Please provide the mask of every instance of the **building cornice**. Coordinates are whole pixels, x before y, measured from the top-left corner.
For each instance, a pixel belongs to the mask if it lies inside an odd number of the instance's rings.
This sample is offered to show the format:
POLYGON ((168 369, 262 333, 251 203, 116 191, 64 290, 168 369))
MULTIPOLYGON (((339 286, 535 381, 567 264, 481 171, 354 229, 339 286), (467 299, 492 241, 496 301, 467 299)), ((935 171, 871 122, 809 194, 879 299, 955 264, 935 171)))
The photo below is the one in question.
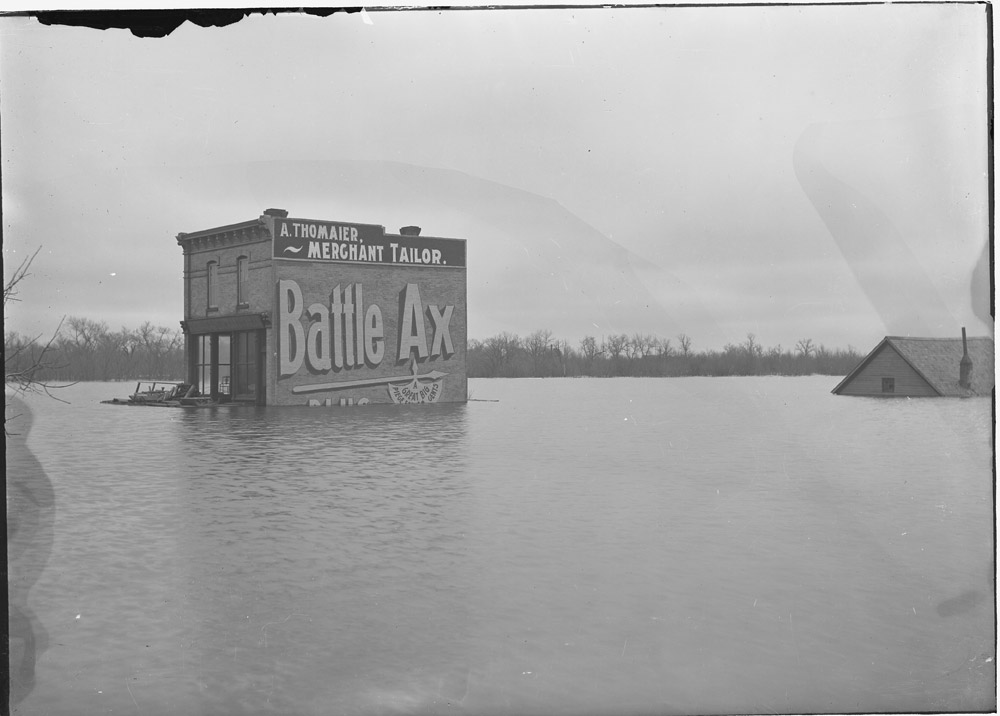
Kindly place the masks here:
POLYGON ((183 249, 184 253, 188 253, 264 241, 271 238, 268 226, 260 218, 250 221, 188 233, 179 233, 176 238, 177 242, 183 249))

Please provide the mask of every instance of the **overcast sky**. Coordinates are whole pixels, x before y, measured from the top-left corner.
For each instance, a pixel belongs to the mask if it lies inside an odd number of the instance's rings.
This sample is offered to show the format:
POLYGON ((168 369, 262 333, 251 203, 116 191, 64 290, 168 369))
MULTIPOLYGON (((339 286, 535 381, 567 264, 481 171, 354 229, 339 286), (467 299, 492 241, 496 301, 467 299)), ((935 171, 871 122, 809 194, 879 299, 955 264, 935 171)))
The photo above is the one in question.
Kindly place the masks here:
POLYGON ((792 347, 798 338, 868 350, 885 334, 956 335, 963 324, 974 334, 992 334, 982 258, 988 239, 986 28, 985 5, 920 5, 377 12, 322 18, 302 15, 254 16, 223 29, 184 25, 164 39, 140 39, 125 31, 43 26, 30 18, 0 18, 0 105, 5 273, 36 248, 43 247, 18 303, 6 309, 6 330, 47 331, 65 314, 133 327, 145 320, 175 328, 182 317, 181 258, 175 234, 252 219, 273 205, 300 217, 379 223, 391 231, 415 222, 429 233, 469 240, 470 337, 547 328, 569 341, 619 330, 692 335, 696 349, 717 348, 752 331, 764 345, 792 347), (615 315, 603 315, 598 239, 627 258, 631 271, 608 267, 607 281, 639 286, 615 315), (560 253, 529 255, 530 272, 514 260, 500 272, 502 246, 556 239, 560 253), (419 180, 391 178, 391 162, 439 172, 432 196, 407 193, 419 180), (308 160, 311 173, 338 166, 339 183, 306 182, 292 193, 286 167, 308 160), (547 300, 566 304, 538 315, 504 297, 543 292, 546 275, 556 287, 547 300), (513 196, 535 195, 549 206, 503 220, 513 196), (480 189, 464 208, 450 176, 480 189), (565 266, 591 282, 571 295, 565 266), (282 162, 272 181, 260 178, 260 162, 282 162), (370 167, 353 181, 344 166, 370 167), (570 225, 590 238, 575 245, 570 225))

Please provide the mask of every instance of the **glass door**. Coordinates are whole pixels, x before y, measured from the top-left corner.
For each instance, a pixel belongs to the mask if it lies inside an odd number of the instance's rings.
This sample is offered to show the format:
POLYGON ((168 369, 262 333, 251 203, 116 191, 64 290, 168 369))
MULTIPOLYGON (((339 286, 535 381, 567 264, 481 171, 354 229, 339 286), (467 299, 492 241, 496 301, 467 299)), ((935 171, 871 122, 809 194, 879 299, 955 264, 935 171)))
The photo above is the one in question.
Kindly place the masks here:
POLYGON ((231 376, 232 372, 231 336, 227 334, 204 334, 196 336, 194 375, 194 383, 199 395, 216 397, 224 402, 232 398, 231 376))
POLYGON ((211 375, 212 354, 211 345, 211 336, 206 334, 196 336, 196 349, 195 372, 194 383, 199 395, 206 396, 212 394, 211 375))
POLYGON ((256 330, 234 333, 233 355, 234 399, 239 400, 257 401, 258 382, 257 365, 258 343, 256 330))

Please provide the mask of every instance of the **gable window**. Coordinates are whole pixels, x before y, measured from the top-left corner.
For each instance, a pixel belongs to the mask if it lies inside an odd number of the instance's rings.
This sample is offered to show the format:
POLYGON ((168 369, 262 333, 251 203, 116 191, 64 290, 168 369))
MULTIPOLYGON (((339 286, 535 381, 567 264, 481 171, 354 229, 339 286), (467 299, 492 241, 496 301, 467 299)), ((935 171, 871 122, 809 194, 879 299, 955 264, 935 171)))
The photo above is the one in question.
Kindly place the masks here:
POLYGON ((218 262, 214 261, 210 261, 207 265, 207 306, 209 310, 217 309, 218 305, 218 262))
POLYGON ((248 280, 248 269, 249 259, 245 256, 240 256, 237 260, 237 303, 238 307, 248 307, 248 298, 247 294, 248 280))
POLYGON ((882 393, 894 393, 895 387, 894 377, 882 377, 882 393))

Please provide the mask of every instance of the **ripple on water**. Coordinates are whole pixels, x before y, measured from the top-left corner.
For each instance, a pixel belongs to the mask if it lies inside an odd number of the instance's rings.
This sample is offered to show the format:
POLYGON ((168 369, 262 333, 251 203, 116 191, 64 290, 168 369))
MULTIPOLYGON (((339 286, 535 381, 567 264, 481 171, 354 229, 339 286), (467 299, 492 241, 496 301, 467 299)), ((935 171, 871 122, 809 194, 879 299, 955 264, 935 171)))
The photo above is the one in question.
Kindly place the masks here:
MULTIPOLYGON (((829 378, 745 379, 474 381, 477 396, 501 402, 416 408, 152 410, 102 406, 95 401, 122 393, 118 385, 76 385, 70 406, 40 401, 28 442, 53 489, 51 543, 25 601, 51 636, 24 712, 62 714, 106 710, 193 713, 389 713, 606 712, 874 711, 975 710, 994 707, 993 670, 991 421, 989 400, 884 401, 831 397, 829 378)), ((8 490, 8 512, 27 521, 8 490)))

